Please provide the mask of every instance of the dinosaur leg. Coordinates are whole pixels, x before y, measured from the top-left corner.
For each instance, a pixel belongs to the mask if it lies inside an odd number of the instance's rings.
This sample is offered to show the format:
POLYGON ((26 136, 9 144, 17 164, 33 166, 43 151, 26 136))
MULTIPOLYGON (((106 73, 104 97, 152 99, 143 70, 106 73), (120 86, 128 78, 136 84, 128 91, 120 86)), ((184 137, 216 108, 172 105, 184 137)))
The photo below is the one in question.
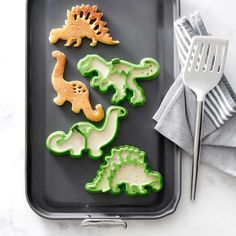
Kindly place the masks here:
POLYGON ((90 156, 94 157, 97 158, 95 157, 100 157, 102 154, 102 150, 101 152, 100 147, 92 147, 94 148, 90 148, 90 156))
POLYGON ((120 193, 121 191, 118 185, 112 184, 111 185, 111 189, 110 187, 111 192, 116 193, 120 193))
POLYGON ((75 113, 79 113, 81 109, 81 108, 75 101, 74 103, 73 101, 71 110, 75 113))
POLYGON ((119 102, 120 102, 124 99, 126 95, 126 91, 125 89, 120 87, 121 88, 115 87, 115 93, 112 97, 112 103, 115 104, 119 104, 119 102))
POLYGON ((92 43, 91 41, 90 46, 94 47, 95 46, 97 45, 97 39, 96 41, 93 37, 92 39, 92 43))
POLYGON ((58 105, 59 106, 63 105, 65 102, 64 96, 63 98, 59 93, 58 96, 54 98, 54 103, 58 105))
POLYGON ((138 186, 139 193, 142 194, 146 194, 147 192, 147 191, 144 186, 138 186))
POLYGON ((143 89, 138 85, 135 79, 132 74, 132 72, 131 72, 128 77, 127 81, 127 85, 129 89, 130 90, 134 93, 133 94, 131 98, 130 99, 130 103, 133 105, 140 105, 145 103, 146 99, 144 95, 143 89))
POLYGON ((99 158, 102 154, 102 152, 101 147, 102 147, 104 142, 101 138, 101 131, 93 130, 91 131, 85 136, 87 136, 86 149, 90 150, 89 151, 89 156, 96 159, 97 158, 99 158))
POLYGON ((71 45, 74 41, 75 41, 77 40, 73 38, 69 38, 64 46, 68 46, 67 47, 71 45))
POLYGON ((136 194, 136 192, 134 186, 133 187, 130 183, 126 183, 125 186, 126 190, 128 194, 132 195, 136 194))
POLYGON ((130 100, 131 104, 136 105, 140 105, 144 104, 146 100, 143 89, 136 83, 137 79, 145 80, 149 80, 152 79, 157 75, 160 68, 159 64, 154 60, 148 61, 150 59, 143 59, 138 67, 131 68, 133 69, 129 72, 128 79, 128 85, 130 90, 132 90, 133 94, 133 95, 130 100))
POLYGON ((117 104, 125 98, 126 94, 126 75, 123 73, 115 73, 111 75, 109 79, 110 84, 114 85, 115 93, 112 97, 112 103, 117 104))
POLYGON ((79 47, 81 45, 82 39, 80 38, 81 37, 77 38, 76 42, 77 41, 75 45, 73 46, 75 47, 79 47))

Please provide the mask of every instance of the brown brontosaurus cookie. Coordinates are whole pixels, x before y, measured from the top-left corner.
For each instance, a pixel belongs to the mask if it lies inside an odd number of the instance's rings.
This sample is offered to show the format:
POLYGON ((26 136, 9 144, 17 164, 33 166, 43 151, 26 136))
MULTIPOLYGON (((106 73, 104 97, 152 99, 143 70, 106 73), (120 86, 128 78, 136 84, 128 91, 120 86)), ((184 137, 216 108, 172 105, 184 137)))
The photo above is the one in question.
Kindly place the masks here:
POLYGON ((55 103, 60 106, 64 104, 68 100, 72 105, 72 112, 78 113, 82 110, 87 118, 92 121, 98 122, 98 121, 102 120, 104 116, 104 112, 103 108, 101 104, 96 105, 95 110, 92 109, 89 99, 89 91, 86 85, 80 81, 70 81, 72 82, 65 81, 63 77, 66 60, 66 56, 59 51, 53 51, 52 56, 56 59, 56 63, 53 70, 51 80, 52 78, 52 84, 57 93, 57 97, 53 99, 55 103))
POLYGON ((64 26, 62 28, 58 28, 51 30, 49 38, 50 43, 56 43, 59 39, 66 40, 65 46, 69 46, 76 41, 75 47, 79 47, 82 41, 82 38, 86 37, 92 40, 89 46, 96 46, 98 41, 107 44, 118 44, 120 41, 114 41, 108 32, 110 30, 105 26, 107 23, 101 20, 103 13, 97 11, 97 5, 92 6, 83 4, 81 5, 74 6, 71 10, 67 10, 67 19, 64 26))

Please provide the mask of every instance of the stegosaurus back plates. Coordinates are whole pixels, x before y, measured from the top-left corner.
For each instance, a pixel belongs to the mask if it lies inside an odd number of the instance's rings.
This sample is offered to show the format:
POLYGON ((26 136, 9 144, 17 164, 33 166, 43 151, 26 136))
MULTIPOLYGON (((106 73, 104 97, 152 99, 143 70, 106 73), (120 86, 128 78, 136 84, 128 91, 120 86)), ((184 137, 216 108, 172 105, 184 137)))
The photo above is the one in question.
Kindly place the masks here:
POLYGON ((49 37, 50 43, 55 44, 59 39, 63 40, 67 40, 65 46, 69 46, 74 43, 74 47, 79 47, 81 43, 83 38, 86 37, 92 40, 89 46, 96 46, 98 41, 107 44, 118 44, 120 41, 113 40, 109 33, 108 34, 109 28, 105 27, 107 23, 101 20, 103 13, 97 11, 97 5, 92 6, 83 4, 81 5, 73 6, 71 10, 67 10, 67 19, 64 26, 62 28, 58 28, 51 30, 49 37))
POLYGON ((145 153, 138 148, 127 145, 111 149, 111 156, 106 156, 104 163, 100 167, 95 178, 91 183, 87 183, 85 187, 87 191, 91 192, 98 193, 108 192, 114 194, 119 194, 122 190, 128 195, 134 196, 135 195, 145 195, 151 192, 157 192, 161 190, 163 186, 162 177, 159 173, 155 171, 151 171, 147 166, 145 158, 145 153))

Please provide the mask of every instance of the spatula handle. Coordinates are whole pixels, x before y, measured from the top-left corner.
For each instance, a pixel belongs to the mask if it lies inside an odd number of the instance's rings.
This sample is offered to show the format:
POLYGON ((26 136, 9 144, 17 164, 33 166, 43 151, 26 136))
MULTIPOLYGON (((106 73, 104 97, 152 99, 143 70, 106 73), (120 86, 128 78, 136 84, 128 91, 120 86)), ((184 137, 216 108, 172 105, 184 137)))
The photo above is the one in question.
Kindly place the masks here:
POLYGON ((191 189, 191 200, 195 200, 197 183, 198 173, 198 169, 200 158, 201 145, 202 129, 203 120, 204 108, 204 101, 198 101, 197 104, 196 124, 195 130, 194 145, 194 154, 192 162, 192 170, 191 189))

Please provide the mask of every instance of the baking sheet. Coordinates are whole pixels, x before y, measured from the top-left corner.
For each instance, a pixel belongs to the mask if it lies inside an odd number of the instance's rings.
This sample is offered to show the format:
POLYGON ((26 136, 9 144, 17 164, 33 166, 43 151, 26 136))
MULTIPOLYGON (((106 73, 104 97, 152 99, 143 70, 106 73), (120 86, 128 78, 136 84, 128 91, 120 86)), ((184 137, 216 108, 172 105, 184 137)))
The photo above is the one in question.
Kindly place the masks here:
POLYGON ((174 145, 154 130, 155 122, 151 119, 159 106, 163 97, 174 80, 174 58, 173 25, 176 9, 176 1, 165 0, 112 0, 83 1, 65 0, 45 0, 37 1, 29 0, 27 7, 27 107, 27 140, 26 175, 26 194, 31 207, 40 215, 49 218, 111 218, 119 216, 123 218, 158 218, 174 211, 180 195, 180 162, 179 153, 174 145), (58 157, 50 153, 46 148, 45 141, 48 135, 57 130, 68 131, 73 124, 79 121, 86 120, 83 114, 75 114, 71 112, 71 104, 67 103, 61 107, 54 105, 53 100, 56 94, 51 84, 51 73, 56 61, 51 56, 52 50, 61 50, 68 58, 64 77, 68 80, 80 80, 87 85, 90 91, 90 99, 93 107, 100 102, 106 108, 111 105, 110 101, 111 93, 103 95, 90 87, 88 79, 82 77, 76 68, 78 60, 88 54, 98 54, 109 60, 118 57, 136 63, 145 57, 152 57, 159 61, 161 68, 161 73, 159 77, 153 80, 140 83, 144 89, 147 100, 145 105, 137 108, 131 107, 126 101, 123 105, 128 108, 128 117, 121 121, 119 134, 111 146, 105 149, 107 154, 112 147, 127 144, 138 147, 147 153, 149 168, 161 172, 164 182, 164 189, 160 192, 138 197, 129 197, 123 193, 117 196, 107 194, 94 194, 86 192, 83 186, 94 178, 102 160, 94 161, 86 155, 79 159, 73 159, 67 156, 58 157), (97 4, 100 11, 104 12, 104 20, 108 22, 109 31, 113 38, 119 40, 121 44, 114 46, 110 46, 99 43, 93 48, 89 46, 90 40, 83 39, 82 44, 79 48, 69 47, 64 47, 65 41, 60 41, 54 45, 49 44, 48 38, 50 30, 62 26, 66 17, 66 10, 75 5, 83 3, 88 4, 97 4))

